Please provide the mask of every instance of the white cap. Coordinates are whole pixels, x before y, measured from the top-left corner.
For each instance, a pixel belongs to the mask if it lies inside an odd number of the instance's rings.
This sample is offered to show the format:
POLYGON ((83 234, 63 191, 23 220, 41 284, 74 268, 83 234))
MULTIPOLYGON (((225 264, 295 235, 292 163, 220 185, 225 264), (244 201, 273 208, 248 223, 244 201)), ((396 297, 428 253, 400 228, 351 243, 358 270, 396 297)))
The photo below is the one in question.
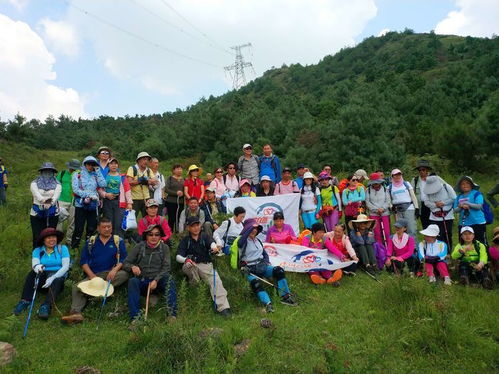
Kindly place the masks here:
POLYGON ((305 172, 303 176, 303 179, 314 179, 314 177, 312 173, 310 172, 305 172))
POLYGON ((461 234, 467 231, 472 232, 470 233, 474 233, 474 231, 472 227, 468 226, 465 226, 461 228, 460 233, 461 234))
POLYGON ((263 175, 260 179, 260 182, 265 181, 267 181, 272 182, 271 178, 267 175, 263 175))
POLYGON ((425 230, 421 230, 420 233, 425 236, 436 237, 439 235, 440 231, 439 226, 435 224, 430 224, 425 230))
POLYGON ((244 144, 242 148, 243 150, 248 147, 252 147, 251 144, 245 143, 247 144, 244 144))

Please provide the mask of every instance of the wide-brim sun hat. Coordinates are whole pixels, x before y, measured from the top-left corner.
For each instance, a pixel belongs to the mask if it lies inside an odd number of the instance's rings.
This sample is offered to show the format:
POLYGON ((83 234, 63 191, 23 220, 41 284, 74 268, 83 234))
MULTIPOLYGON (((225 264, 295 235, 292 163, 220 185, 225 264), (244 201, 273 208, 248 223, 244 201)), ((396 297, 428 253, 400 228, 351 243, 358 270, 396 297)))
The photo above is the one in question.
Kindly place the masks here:
POLYGON ((38 170, 40 172, 44 170, 51 170, 55 173, 57 173, 57 169, 56 169, 54 164, 51 162, 44 162, 38 170))
POLYGON ((86 164, 93 164, 97 166, 99 165, 99 164, 97 160, 94 156, 88 156, 84 158, 83 163, 82 161, 83 167, 86 164))
POLYGON ((363 169, 358 169, 354 174, 354 176, 358 177, 362 177, 366 179, 368 178, 367 172, 363 169))
POLYGON ((379 173, 371 173, 369 177, 368 186, 375 184, 380 184, 384 183, 384 181, 381 177, 379 173))
POLYGON ((470 176, 462 176, 458 181, 456 187, 456 191, 458 191, 462 193, 462 191, 460 186, 463 181, 465 181, 469 182, 474 190, 477 190, 481 187, 477 184, 476 184, 470 176))
POLYGON ((314 177, 312 173, 310 172, 305 172, 303 176, 303 179, 314 179, 314 177))
POLYGON ((62 241, 64 237, 64 233, 54 228, 50 227, 49 227, 42 230, 37 238, 37 245, 39 246, 43 246, 44 244, 44 239, 47 237, 52 236, 56 236, 57 238, 57 244, 58 244, 62 241))
POLYGON ((332 179, 331 175, 329 173, 325 172, 321 172, 318 177, 319 180, 332 179))
POLYGON ((257 219, 251 218, 246 220, 245 220, 243 225, 243 229, 241 233, 241 237, 244 234, 248 232, 248 230, 253 230, 255 227, 257 230, 258 235, 263 230, 263 226, 258 224, 256 220, 257 219))
POLYGON ((146 152, 142 152, 138 153, 138 154, 136 158, 136 162, 137 161, 142 158, 147 157, 145 158, 151 159, 152 157, 146 152))
POLYGON ((110 156, 112 153, 110 148, 106 146, 100 146, 102 147, 98 147, 100 148, 98 149, 96 154, 99 155, 102 151, 107 150, 109 153, 110 156))
POLYGON ((252 145, 248 143, 247 143, 243 145, 242 148, 244 150, 249 147, 253 148, 252 147, 252 145))
POLYGON ((420 231, 420 234, 424 235, 422 236, 436 237, 439 235, 440 231, 439 226, 435 224, 431 224, 425 229, 420 231))
POLYGON ((443 187, 443 183, 442 182, 438 176, 430 176, 426 178, 426 183, 423 189, 423 193, 427 195, 431 195, 436 193, 440 191, 443 187))
POLYGON ((83 293, 90 296, 98 297, 111 296, 114 292, 114 287, 110 282, 108 288, 108 283, 103 279, 97 276, 89 280, 80 282, 77 286, 80 290, 83 293), (106 288, 107 290, 107 296, 106 293, 106 288))
POLYGON ((190 173, 192 171, 198 170, 198 172, 200 168, 197 165, 193 164, 189 166, 188 171, 190 173))
POLYGON ((66 162, 66 166, 70 169, 76 170, 80 169, 81 165, 79 160, 75 159, 73 159, 68 162, 66 162))
POLYGON ((419 168, 425 168, 429 170, 433 170, 433 169, 429 161, 428 160, 420 159, 417 163, 414 169, 417 170, 419 170, 419 168))
POLYGON ((408 228, 408 221, 404 219, 399 219, 395 222, 394 226, 399 228, 404 227, 408 228))
POLYGON ((360 213, 357 217, 357 219, 349 221, 349 226, 351 229, 358 224, 363 223, 368 223, 369 225, 369 229, 371 229, 375 226, 376 222, 374 219, 370 219, 367 215, 361 214, 360 213))

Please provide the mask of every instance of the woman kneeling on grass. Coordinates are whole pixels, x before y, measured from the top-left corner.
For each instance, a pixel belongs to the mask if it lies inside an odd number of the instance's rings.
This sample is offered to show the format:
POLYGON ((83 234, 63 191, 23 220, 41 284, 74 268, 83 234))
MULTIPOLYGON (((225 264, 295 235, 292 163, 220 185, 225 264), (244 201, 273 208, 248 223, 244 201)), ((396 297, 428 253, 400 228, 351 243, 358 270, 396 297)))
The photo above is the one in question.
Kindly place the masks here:
POLYGON ((347 235, 345 235, 345 226, 342 224, 337 224, 334 229, 334 231, 325 234, 331 241, 334 248, 340 252, 344 256, 340 258, 343 262, 348 261, 355 261, 355 263, 341 269, 345 275, 354 276, 357 268, 357 264, 359 260, 347 235))
POLYGON ((451 255, 452 259, 459 260, 459 269, 460 283, 464 285, 469 285, 470 281, 470 275, 475 275, 476 279, 484 288, 489 289, 493 287, 491 280, 488 277, 488 273, 485 267, 488 261, 487 250, 484 244, 475 239, 475 236, 473 228, 466 226, 461 228, 460 233, 460 243, 456 245, 451 255))
MULTIPOLYGON (((333 246, 330 239, 325 236, 325 226, 321 223, 314 223, 312 226, 312 233, 303 237, 301 245, 318 250, 326 250, 335 256, 343 260, 345 256, 333 246)), ((340 269, 334 271, 328 270, 310 271, 309 274, 312 283, 319 285, 320 284, 331 284, 337 288, 340 284, 339 282, 344 272, 340 269)))
POLYGON ((385 264, 387 271, 402 274, 405 262, 407 260, 414 254, 415 244, 414 238, 406 233, 408 224, 405 219, 400 219, 396 221, 395 226, 396 233, 388 239, 387 250, 387 257, 385 264))
POLYGON ((424 241, 419 243, 418 250, 418 257, 420 261, 424 259, 425 269, 431 283, 436 283, 436 277, 434 273, 435 269, 439 272, 440 276, 444 278, 444 285, 452 285, 445 259, 448 251, 446 243, 442 241, 437 240, 440 231, 438 226, 434 224, 430 224, 425 230, 419 231, 424 237, 424 241))
POLYGON ((35 285, 37 280, 38 289, 44 289, 48 291, 44 301, 38 310, 38 317, 47 321, 51 312, 51 307, 58 295, 62 292, 69 267, 70 259, 68 248, 60 243, 64 237, 63 233, 53 228, 45 228, 39 235, 36 248, 32 251, 32 269, 28 274, 26 278, 22 294, 21 299, 14 309, 13 314, 18 315, 28 308, 32 300, 35 285))

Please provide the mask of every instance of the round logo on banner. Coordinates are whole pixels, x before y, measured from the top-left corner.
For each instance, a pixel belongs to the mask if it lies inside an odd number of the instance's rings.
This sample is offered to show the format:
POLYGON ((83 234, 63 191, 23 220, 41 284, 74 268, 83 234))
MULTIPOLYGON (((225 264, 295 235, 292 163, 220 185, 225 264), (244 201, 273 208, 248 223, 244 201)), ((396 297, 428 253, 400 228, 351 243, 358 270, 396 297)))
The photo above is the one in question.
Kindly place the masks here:
POLYGON ((268 227, 273 224, 273 217, 274 213, 279 212, 284 212, 281 206, 275 203, 264 203, 257 208, 256 213, 257 216, 255 218, 258 224, 263 225, 263 233, 266 233, 268 227))

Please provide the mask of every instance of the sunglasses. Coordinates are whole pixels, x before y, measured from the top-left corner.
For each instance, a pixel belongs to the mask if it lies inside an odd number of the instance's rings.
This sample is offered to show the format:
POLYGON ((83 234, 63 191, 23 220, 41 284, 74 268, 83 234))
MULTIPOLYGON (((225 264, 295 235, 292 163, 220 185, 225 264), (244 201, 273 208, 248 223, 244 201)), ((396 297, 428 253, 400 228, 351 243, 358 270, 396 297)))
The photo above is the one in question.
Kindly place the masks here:
POLYGON ((99 153, 104 154, 110 155, 109 154, 111 153, 107 151, 102 151, 99 153))
POLYGON ((147 237, 148 236, 160 237, 162 235, 159 233, 147 233, 147 237))
POLYGON ((357 181, 359 180, 357 179, 351 179, 352 182, 357 181))
POLYGON ((214 172, 216 173, 222 173, 222 171, 221 170, 217 170, 217 171, 214 172))
POLYGON ((252 147, 246 147, 245 150, 252 150, 252 147))

